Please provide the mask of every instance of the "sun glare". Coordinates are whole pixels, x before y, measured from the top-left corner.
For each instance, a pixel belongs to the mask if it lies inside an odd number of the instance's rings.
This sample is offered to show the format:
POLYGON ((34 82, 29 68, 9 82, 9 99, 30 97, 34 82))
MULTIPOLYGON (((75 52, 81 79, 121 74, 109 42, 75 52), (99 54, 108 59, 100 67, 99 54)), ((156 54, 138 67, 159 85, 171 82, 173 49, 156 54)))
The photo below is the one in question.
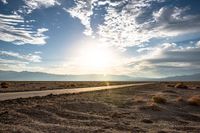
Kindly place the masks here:
POLYGON ((89 46, 91 47, 86 47, 82 49, 80 54, 81 54, 82 65, 86 67, 98 69, 109 67, 111 64, 110 65, 112 58, 111 50, 110 52, 108 49, 98 46, 89 46))
POLYGON ((103 45, 98 44, 94 43, 92 43, 84 45, 78 49, 76 53, 78 62, 80 63, 80 67, 91 72, 92 71, 99 72, 105 71, 103 72, 108 71, 108 69, 113 65, 114 57, 115 59, 114 53, 110 48, 106 47, 103 45))

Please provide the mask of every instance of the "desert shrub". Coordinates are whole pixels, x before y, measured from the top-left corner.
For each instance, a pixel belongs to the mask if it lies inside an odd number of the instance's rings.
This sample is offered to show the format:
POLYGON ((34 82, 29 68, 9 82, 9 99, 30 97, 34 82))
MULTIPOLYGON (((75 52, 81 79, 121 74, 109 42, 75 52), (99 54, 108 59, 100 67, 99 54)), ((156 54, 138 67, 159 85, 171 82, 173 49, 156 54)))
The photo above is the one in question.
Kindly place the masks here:
POLYGON ((71 87, 76 87, 76 84, 70 84, 71 87))
POLYGON ((187 86, 182 83, 177 83, 175 86, 175 88, 186 89, 188 89, 188 86, 187 86))
POLYGON ((200 89, 200 86, 196 86, 196 89, 200 89))
POLYGON ((1 88, 8 88, 9 84, 5 82, 2 82, 1 84, 1 88))
POLYGON ((160 111, 163 109, 156 104, 156 103, 151 102, 146 105, 143 105, 138 107, 139 110, 149 110, 156 111, 160 111))
POLYGON ((150 103, 147 107, 152 110, 155 111, 161 111, 161 109, 158 105, 154 103, 150 103))
POLYGON ((183 102, 184 101, 182 97, 180 96, 176 98, 176 101, 179 102, 183 102))
POLYGON ((167 87, 171 87, 170 88, 175 86, 171 84, 168 84, 167 87))
POLYGON ((187 101, 189 105, 200 106, 200 95, 198 95, 190 97, 187 101))
POLYGON ((144 98, 140 96, 135 96, 134 99, 135 102, 138 103, 143 103, 144 102, 144 98))
POLYGON ((48 88, 44 86, 43 86, 39 88, 42 89, 40 90, 48 88))
POLYGON ((153 123, 153 121, 148 119, 144 119, 140 121, 144 123, 149 123, 149 124, 153 123))
POLYGON ((113 112, 111 115, 112 118, 120 118, 121 116, 121 114, 116 112, 113 112))
POLYGON ((161 104, 165 104, 167 101, 165 98, 160 95, 157 95, 152 97, 153 102, 161 104))

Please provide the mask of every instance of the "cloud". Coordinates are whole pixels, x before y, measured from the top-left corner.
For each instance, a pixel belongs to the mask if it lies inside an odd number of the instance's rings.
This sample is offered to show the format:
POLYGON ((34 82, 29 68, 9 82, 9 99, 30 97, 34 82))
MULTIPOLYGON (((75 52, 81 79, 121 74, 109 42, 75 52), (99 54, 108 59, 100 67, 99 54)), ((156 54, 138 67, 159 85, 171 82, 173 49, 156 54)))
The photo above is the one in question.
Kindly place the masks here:
POLYGON ((134 58, 131 63, 130 67, 134 68, 139 68, 137 73, 141 73, 142 71, 146 72, 150 71, 150 72, 154 73, 154 75, 166 76, 170 76, 178 74, 190 74, 194 72, 199 72, 200 61, 198 57, 200 56, 200 48, 196 47, 192 47, 188 48, 187 46, 185 47, 178 46, 177 44, 173 43, 165 43, 158 46, 142 48, 138 49, 138 51, 140 54, 139 56, 134 58))
POLYGON ((153 17, 155 21, 154 27, 156 27, 158 32, 159 31, 162 34, 166 36, 176 36, 182 34, 187 34, 191 33, 198 32, 200 31, 200 15, 194 15, 188 14, 188 11, 191 9, 188 7, 179 8, 177 7, 172 8, 166 7, 162 7, 157 11, 153 12, 153 17), (188 26, 189 25, 191 26, 188 26))
POLYGON ((73 18, 78 18, 85 27, 85 29, 83 33, 86 35, 92 35, 92 31, 93 33, 91 26, 91 18, 90 18, 93 14, 92 7, 93 9, 92 3, 94 3, 90 0, 84 0, 86 1, 80 0, 75 0, 75 4, 77 4, 73 7, 68 9, 64 8, 64 10, 70 14, 73 18))
POLYGON ((42 59, 38 54, 29 54, 25 55, 18 53, 10 51, 0 51, 0 55, 3 56, 10 57, 14 57, 15 59, 19 59, 29 62, 41 62, 41 58, 42 59))
POLYGON ((94 37, 104 42, 108 45, 117 47, 122 49, 126 49, 127 47, 138 46, 148 42, 152 39, 174 37, 180 36, 185 34, 189 34, 197 32, 200 32, 200 14, 193 14, 190 12, 191 8, 187 6, 185 7, 170 7, 169 5, 161 6, 160 2, 161 3, 166 1, 164 0, 142 0, 138 1, 134 0, 127 0, 123 1, 113 0, 114 1, 107 0, 93 1, 89 0, 85 1, 81 0, 75 0, 75 6, 71 8, 65 10, 74 18, 78 18, 85 27, 84 34, 94 37), (96 23, 97 27, 91 27, 92 23, 92 19, 94 15, 94 9, 100 8, 105 11, 105 14, 101 15, 105 22, 97 24, 96 23))
POLYGON ((0 1, 4 4, 8 4, 7 0, 2 0, 0 1))
POLYGON ((175 7, 174 8, 168 7, 162 7, 156 11, 155 9, 151 10, 152 6, 152 2, 157 3, 161 1, 131 1, 121 7, 122 8, 116 7, 108 7, 107 13, 105 16, 105 20, 103 24, 99 25, 99 31, 98 29, 99 38, 104 41, 111 45, 119 47, 127 47, 139 45, 150 41, 150 39, 155 38, 174 37, 179 35, 200 32, 200 15, 192 15, 187 13, 191 9, 188 7, 181 8, 175 7))
POLYGON ((45 32, 49 30, 45 28, 41 28, 34 30, 32 28, 29 24, 25 23, 24 18, 21 16, 16 14, 10 15, 8 15, 0 14, 0 40, 8 42, 11 42, 18 45, 28 44, 41 45, 45 44, 48 37, 43 34, 45 32))
POLYGON ((30 13, 34 10, 37 9, 44 7, 45 8, 51 7, 56 5, 60 5, 60 3, 56 0, 24 0, 25 4, 26 5, 22 7, 24 8, 22 8, 18 11, 22 11, 21 12, 29 14, 30 13))
POLYGON ((43 68, 39 66, 34 66, 29 63, 30 62, 15 60, 5 59, 1 59, 0 57, 0 66, 1 70, 10 71, 33 71, 37 72, 39 71, 43 72, 42 71, 44 72, 44 68, 43 68))
POLYGON ((196 43, 196 47, 199 48, 200 48, 200 40, 196 43))
POLYGON ((154 1, 156 0, 138 1, 112 1, 108 0, 104 1, 95 1, 97 0, 91 1, 75 0, 75 6, 71 8, 67 9, 65 9, 71 16, 80 19, 81 23, 85 26, 85 29, 84 34, 92 36, 96 36, 102 41, 112 46, 116 46, 121 48, 138 45, 144 42, 146 42, 153 37, 152 31, 145 29, 143 25, 138 25, 136 21, 136 17, 140 15, 142 9, 147 8, 150 6, 150 2, 154 1), (103 6, 108 6, 105 9, 107 13, 103 16, 101 17, 104 17, 104 23, 99 25, 97 28, 97 36, 95 32, 91 27, 91 18, 93 14, 94 16, 93 9, 103 6))
POLYGON ((11 64, 27 64, 29 63, 25 61, 13 60, 4 59, 0 58, 0 64, 8 64, 6 65, 11 64))
POLYGON ((28 62, 21 61, 17 60, 12 60, 4 59, 0 58, 0 66, 1 70, 9 70, 18 71, 20 68, 20 71, 22 67, 23 68, 28 65, 28 62))
POLYGON ((8 70, 17 71, 44 71, 44 68, 41 67, 36 64, 41 63, 42 59, 40 55, 39 55, 40 53, 35 52, 32 54, 23 54, 11 51, 5 51, 1 50, 0 53, 1 58, 0 59, 0 66, 1 70, 3 70, 10 71, 8 70))

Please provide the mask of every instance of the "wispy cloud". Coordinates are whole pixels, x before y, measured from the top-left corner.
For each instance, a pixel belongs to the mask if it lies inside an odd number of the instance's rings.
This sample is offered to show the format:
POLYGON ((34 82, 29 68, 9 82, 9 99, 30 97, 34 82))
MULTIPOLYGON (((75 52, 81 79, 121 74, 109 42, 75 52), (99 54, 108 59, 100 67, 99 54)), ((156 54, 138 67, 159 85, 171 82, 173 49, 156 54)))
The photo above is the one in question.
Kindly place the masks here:
POLYGON ((172 8, 168 7, 163 7, 158 10, 159 11, 154 11, 153 14, 154 24, 152 24, 153 28, 157 27, 156 28, 156 31, 160 32, 161 35, 166 36, 176 36, 182 34, 188 34, 198 32, 200 31, 200 15, 198 14, 195 15, 189 14, 190 7, 185 7, 181 8, 177 7, 172 8), (189 25, 191 26, 188 26, 189 25))
POLYGON ((75 6, 71 8, 68 9, 64 8, 65 11, 69 13, 70 13, 70 14, 74 19, 75 17, 78 18, 85 27, 85 31, 83 33, 86 35, 92 35, 93 32, 91 26, 91 18, 90 18, 93 14, 93 4, 92 6, 93 2, 94 1, 88 0, 84 0, 86 1, 80 0, 75 0, 75 6))
POLYGON ((20 71, 39 71, 43 70, 44 72, 44 68, 41 68, 43 67, 36 65, 42 62, 42 57, 38 54, 41 54, 37 52, 26 54, 19 53, 17 52, 9 51, 5 51, 1 50, 0 53, 0 66, 1 70, 5 70, 20 71))
POLYGON ((46 8, 51 7, 56 5, 60 5, 61 4, 57 1, 59 0, 24 0, 25 4, 25 5, 21 7, 18 11, 22 13, 28 14, 32 12, 33 10, 38 9, 43 7, 46 8))
POLYGON ((29 44, 42 45, 46 43, 46 39, 49 38, 43 34, 45 32, 49 30, 45 28, 41 28, 39 29, 33 30, 31 26, 25 22, 23 17, 19 15, 15 14, 11 15, 8 15, 0 14, 0 40, 8 42, 11 42, 18 45, 27 44, 29 44))
POLYGON ((3 59, 0 58, 0 66, 1 70, 10 71, 41 71, 43 70, 44 72, 44 68, 43 68, 39 66, 34 66, 29 63, 29 62, 17 60, 3 59))
POLYGON ((30 62, 41 62, 41 61, 42 57, 41 59, 40 55, 36 54, 26 54, 28 55, 17 53, 18 52, 6 51, 0 51, 0 55, 2 56, 13 57, 17 59, 19 59, 30 62))
POLYGON ((175 74, 175 75, 179 73, 179 74, 184 73, 190 73, 194 71, 199 72, 199 68, 200 62, 198 57, 200 56, 200 48, 199 48, 195 46, 190 48, 186 47, 178 46, 177 44, 173 43, 165 43, 158 46, 142 48, 138 49, 138 52, 141 54, 137 57, 133 59, 131 65, 133 69, 139 68, 137 73, 152 71, 151 72, 158 76, 158 75, 163 76, 163 75, 168 76, 175 74))
POLYGON ((158 5, 161 3, 165 2, 165 0, 146 0, 134 1, 136 0, 114 1, 107 0, 101 1, 91 1, 75 0, 75 6, 71 8, 65 10, 70 13, 72 17, 78 18, 85 27, 84 33, 93 37, 94 36, 104 42, 111 46, 115 46, 123 49, 131 46, 142 45, 148 42, 153 38, 159 38, 174 37, 179 36, 184 34, 188 34, 198 32, 200 32, 200 14, 191 14, 190 10, 191 10, 189 6, 183 7, 173 7, 165 6, 154 8, 156 4, 158 5), (94 29, 91 28, 92 19, 91 19, 94 14, 94 9, 102 7, 107 12, 101 17, 104 17, 104 22, 97 25, 99 26, 94 29), (93 30, 97 29, 97 31, 93 30))
POLYGON ((7 0, 2 0, 0 1, 4 4, 8 4, 7 0))

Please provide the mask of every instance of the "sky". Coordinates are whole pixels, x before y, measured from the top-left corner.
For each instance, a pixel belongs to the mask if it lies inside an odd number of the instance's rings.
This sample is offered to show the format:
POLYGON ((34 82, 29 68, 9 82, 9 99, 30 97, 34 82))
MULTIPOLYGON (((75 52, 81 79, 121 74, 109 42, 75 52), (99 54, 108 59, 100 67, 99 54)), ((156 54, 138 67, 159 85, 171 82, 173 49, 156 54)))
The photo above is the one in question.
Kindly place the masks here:
POLYGON ((162 77, 200 73, 200 1, 198 0, 0 0, 0 70, 43 72, 58 74, 102 74, 127 75, 135 77, 162 77))

